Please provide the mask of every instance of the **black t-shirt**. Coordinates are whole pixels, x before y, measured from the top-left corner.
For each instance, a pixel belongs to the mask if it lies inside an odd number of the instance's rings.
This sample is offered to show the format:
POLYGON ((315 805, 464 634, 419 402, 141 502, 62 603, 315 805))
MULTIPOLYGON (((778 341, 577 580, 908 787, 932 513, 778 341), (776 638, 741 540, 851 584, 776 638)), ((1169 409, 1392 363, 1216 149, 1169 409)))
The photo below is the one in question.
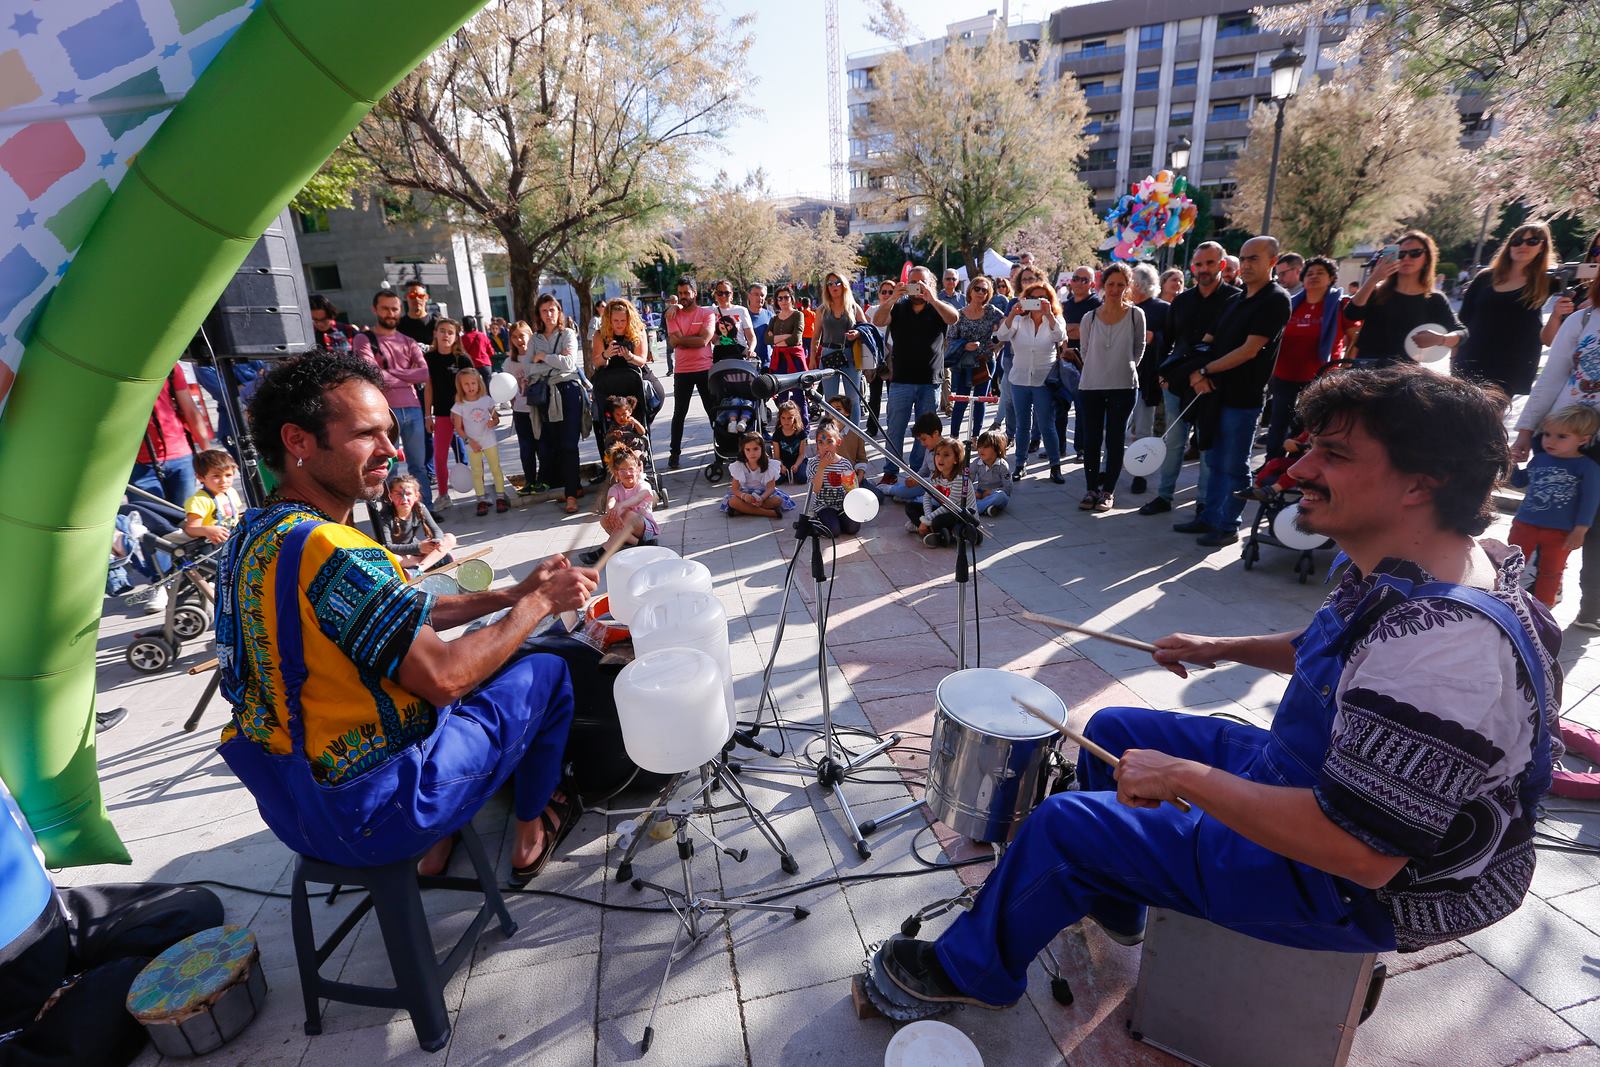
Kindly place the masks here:
POLYGON ((914 309, 910 298, 903 298, 892 307, 888 330, 892 343, 892 379, 895 384, 931 385, 936 381, 936 374, 942 377, 946 323, 931 304, 925 304, 920 312, 914 309))
MULTIPOLYGON (((1062 311, 1064 324, 1068 326, 1078 325, 1088 313, 1102 306, 1102 300, 1097 296, 1092 295, 1081 301, 1076 301, 1070 298, 1062 302, 1062 311)), ((1079 340, 1070 338, 1067 342, 1068 348, 1079 349, 1079 340)))
POLYGON ((1187 359, 1189 348, 1198 343, 1208 334, 1212 333, 1222 311, 1240 290, 1222 282, 1209 296, 1202 294, 1198 286, 1185 289, 1170 304, 1166 342, 1169 360, 1175 362, 1187 359))
POLYGON ((1165 359, 1171 343, 1169 322, 1171 305, 1158 297, 1152 297, 1136 305, 1143 311, 1147 330, 1153 336, 1147 344, 1137 370, 1141 389, 1158 391, 1157 372, 1165 359))
POLYGON ((1220 403, 1229 408, 1260 408, 1263 391, 1275 361, 1282 334, 1291 314, 1291 302, 1288 292, 1275 283, 1269 283, 1252 296, 1240 291, 1223 309, 1214 327, 1210 360, 1218 360, 1244 345, 1250 336, 1263 336, 1268 340, 1252 359, 1236 367, 1211 375, 1220 403))
POLYGON ((424 354, 433 391, 433 409, 431 413, 436 417, 449 418, 454 401, 455 375, 459 369, 476 369, 469 357, 448 355, 429 348, 424 354))
POLYGON ((434 343, 434 332, 437 316, 430 314, 422 319, 413 319, 403 311, 396 326, 397 331, 414 340, 426 349, 434 343))
POLYGON ((1362 324, 1356 343, 1358 357, 1363 360, 1373 360, 1382 365, 1412 361, 1405 348, 1405 340, 1420 327, 1430 324, 1442 326, 1442 332, 1452 332, 1461 329, 1461 323, 1443 293, 1406 294, 1391 290, 1380 302, 1380 292, 1372 293, 1364 307, 1349 303, 1345 308, 1346 318, 1362 324))

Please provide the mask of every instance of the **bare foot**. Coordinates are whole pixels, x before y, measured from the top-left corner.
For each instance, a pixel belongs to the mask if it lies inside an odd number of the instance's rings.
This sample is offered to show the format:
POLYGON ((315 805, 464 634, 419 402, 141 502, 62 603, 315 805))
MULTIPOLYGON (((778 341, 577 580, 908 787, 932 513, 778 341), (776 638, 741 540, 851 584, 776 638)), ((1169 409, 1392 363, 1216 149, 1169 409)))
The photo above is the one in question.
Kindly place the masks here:
POLYGON ((419 875, 434 876, 442 874, 448 865, 455 841, 454 834, 445 837, 429 848, 418 862, 417 868, 419 875))

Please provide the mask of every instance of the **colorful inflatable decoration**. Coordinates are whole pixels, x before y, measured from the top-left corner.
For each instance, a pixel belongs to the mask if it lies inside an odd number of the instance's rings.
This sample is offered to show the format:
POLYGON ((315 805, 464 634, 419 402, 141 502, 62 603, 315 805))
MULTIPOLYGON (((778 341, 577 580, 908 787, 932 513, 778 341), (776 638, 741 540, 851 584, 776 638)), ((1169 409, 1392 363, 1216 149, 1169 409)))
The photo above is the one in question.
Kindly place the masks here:
POLYGON ((1110 236, 1101 247, 1109 250, 1115 259, 1129 261, 1149 258, 1160 248, 1174 246, 1181 242, 1194 224, 1198 208, 1184 193, 1188 186, 1186 180, 1167 169, 1132 185, 1130 194, 1125 194, 1108 213, 1105 220, 1110 229, 1110 236))
POLYGON ((0 559, 7 563, 11 611, 0 625, 0 770, 53 867, 127 861, 128 855, 107 817, 97 781, 93 739, 96 641, 112 525, 143 427, 163 379, 265 227, 378 99, 480 6, 484 0, 398 0, 381 6, 301 0, 63 0, 46 4, 0 1, 0 189, 11 240, 0 244, 0 382, 12 382, 0 427, 0 559))

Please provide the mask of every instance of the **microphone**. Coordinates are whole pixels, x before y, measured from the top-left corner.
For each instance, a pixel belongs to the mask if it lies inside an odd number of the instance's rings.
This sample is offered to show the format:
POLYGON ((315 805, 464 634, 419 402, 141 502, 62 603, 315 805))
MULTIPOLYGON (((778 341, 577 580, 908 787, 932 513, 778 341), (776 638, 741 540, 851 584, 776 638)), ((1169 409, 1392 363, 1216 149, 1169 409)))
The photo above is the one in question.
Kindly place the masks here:
POLYGON ((838 373, 834 370, 824 369, 816 369, 779 375, 763 374, 754 377, 751 387, 755 399, 762 400, 770 399, 785 391, 817 384, 838 373))

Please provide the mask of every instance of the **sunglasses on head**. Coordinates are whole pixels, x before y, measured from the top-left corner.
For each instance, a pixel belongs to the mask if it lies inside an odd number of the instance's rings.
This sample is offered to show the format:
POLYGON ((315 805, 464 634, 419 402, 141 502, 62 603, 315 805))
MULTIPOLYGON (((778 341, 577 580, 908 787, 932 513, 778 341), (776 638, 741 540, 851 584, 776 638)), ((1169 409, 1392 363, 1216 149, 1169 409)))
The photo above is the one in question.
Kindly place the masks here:
POLYGON ((1422 258, 1426 253, 1426 249, 1418 248, 1411 249, 1399 249, 1396 256, 1401 259, 1414 258, 1422 258))
POLYGON ((1529 235, 1514 237, 1508 243, 1509 247, 1520 247, 1526 245, 1541 246, 1544 242, 1542 235, 1532 234, 1529 235))

